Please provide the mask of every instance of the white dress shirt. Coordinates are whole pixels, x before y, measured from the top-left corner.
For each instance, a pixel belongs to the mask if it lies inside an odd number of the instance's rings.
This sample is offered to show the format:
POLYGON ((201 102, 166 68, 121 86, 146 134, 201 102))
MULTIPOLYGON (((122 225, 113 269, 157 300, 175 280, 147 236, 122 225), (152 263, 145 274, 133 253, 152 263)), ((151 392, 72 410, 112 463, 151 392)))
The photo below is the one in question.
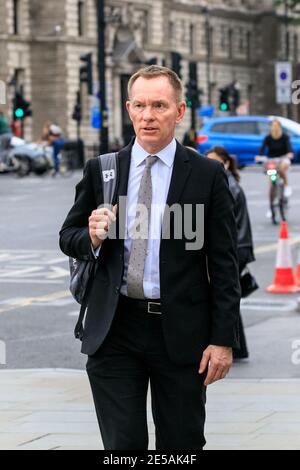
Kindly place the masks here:
MULTIPOLYGON (((171 143, 159 152, 155 154, 159 159, 151 166, 152 188, 152 202, 149 229, 149 233, 143 283, 144 292, 145 298, 160 299, 160 293, 159 256, 161 233, 163 216, 171 179, 176 149, 176 142, 174 138, 171 143)), ((136 139, 132 149, 132 155, 129 173, 127 197, 126 222, 124 248, 124 273, 121 288, 121 293, 127 296, 127 274, 132 242, 129 234, 134 224, 136 211, 135 209, 138 199, 138 193, 142 176, 145 166, 145 161, 149 154, 141 146, 136 139)))
MULTIPOLYGON (((170 184, 177 144, 174 138, 170 144, 159 152, 155 154, 159 159, 151 166, 152 188, 152 202, 149 229, 149 234, 143 282, 143 286, 145 298, 156 299, 160 299, 160 287, 159 256, 162 224, 164 211, 170 184)), ((127 277, 128 267, 132 243, 132 239, 129 234, 134 224, 136 212, 136 205, 138 201, 138 193, 142 176, 145 166, 145 161, 149 154, 140 145, 136 139, 132 149, 132 153, 129 173, 126 212, 125 240, 124 241, 124 271, 121 289, 123 295, 127 296, 127 277)), ((95 257, 99 256, 100 248, 93 250, 95 257)))

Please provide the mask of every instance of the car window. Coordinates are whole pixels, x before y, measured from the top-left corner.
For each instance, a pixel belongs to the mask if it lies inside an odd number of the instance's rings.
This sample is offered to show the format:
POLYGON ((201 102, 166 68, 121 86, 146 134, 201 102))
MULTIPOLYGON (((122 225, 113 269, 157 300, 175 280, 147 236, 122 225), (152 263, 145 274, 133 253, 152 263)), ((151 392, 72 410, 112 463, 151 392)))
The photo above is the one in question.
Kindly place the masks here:
POLYGON ((256 134, 258 133, 256 123, 255 121, 241 121, 239 122, 238 121, 234 122, 226 123, 227 129, 227 133, 236 134, 256 134))
POLYGON ((272 123, 265 121, 258 121, 257 123, 259 134, 265 136, 269 134, 271 129, 270 124, 272 123))
POLYGON ((220 123, 213 125, 211 129, 211 132, 221 133, 225 133, 226 131, 226 123, 220 123))

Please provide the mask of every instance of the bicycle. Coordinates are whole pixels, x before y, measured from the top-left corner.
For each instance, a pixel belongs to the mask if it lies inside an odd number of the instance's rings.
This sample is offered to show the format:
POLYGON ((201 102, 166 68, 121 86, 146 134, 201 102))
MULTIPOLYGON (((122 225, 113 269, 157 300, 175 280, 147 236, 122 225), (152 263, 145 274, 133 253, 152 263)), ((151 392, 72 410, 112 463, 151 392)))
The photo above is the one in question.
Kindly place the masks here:
POLYGON ((268 176, 269 182, 269 202, 272 221, 273 225, 278 225, 277 214, 279 214, 282 221, 287 221, 288 205, 288 198, 286 198, 284 194, 285 188, 284 182, 278 170, 278 164, 280 159, 270 159, 267 157, 260 157, 260 156, 255 158, 258 163, 264 163, 264 173, 268 176))

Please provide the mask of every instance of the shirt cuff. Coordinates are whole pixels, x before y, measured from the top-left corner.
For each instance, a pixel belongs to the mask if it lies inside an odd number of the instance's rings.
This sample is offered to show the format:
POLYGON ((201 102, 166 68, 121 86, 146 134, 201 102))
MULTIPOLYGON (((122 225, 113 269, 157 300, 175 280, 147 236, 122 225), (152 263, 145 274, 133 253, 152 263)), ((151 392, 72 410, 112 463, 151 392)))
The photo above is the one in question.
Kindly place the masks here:
POLYGON ((95 250, 91 244, 91 249, 93 254, 96 260, 99 256, 100 250, 101 249, 101 245, 96 249, 95 250))

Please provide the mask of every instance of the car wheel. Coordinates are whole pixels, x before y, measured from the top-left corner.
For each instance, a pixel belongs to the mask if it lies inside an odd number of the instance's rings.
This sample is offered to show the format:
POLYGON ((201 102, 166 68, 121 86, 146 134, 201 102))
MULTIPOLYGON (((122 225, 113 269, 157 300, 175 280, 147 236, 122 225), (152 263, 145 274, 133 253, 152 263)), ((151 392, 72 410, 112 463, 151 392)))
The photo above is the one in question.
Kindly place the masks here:
POLYGON ((28 175, 29 174, 31 169, 30 162, 27 157, 23 156, 25 157, 17 157, 18 165, 17 174, 19 177, 23 177, 28 175))

